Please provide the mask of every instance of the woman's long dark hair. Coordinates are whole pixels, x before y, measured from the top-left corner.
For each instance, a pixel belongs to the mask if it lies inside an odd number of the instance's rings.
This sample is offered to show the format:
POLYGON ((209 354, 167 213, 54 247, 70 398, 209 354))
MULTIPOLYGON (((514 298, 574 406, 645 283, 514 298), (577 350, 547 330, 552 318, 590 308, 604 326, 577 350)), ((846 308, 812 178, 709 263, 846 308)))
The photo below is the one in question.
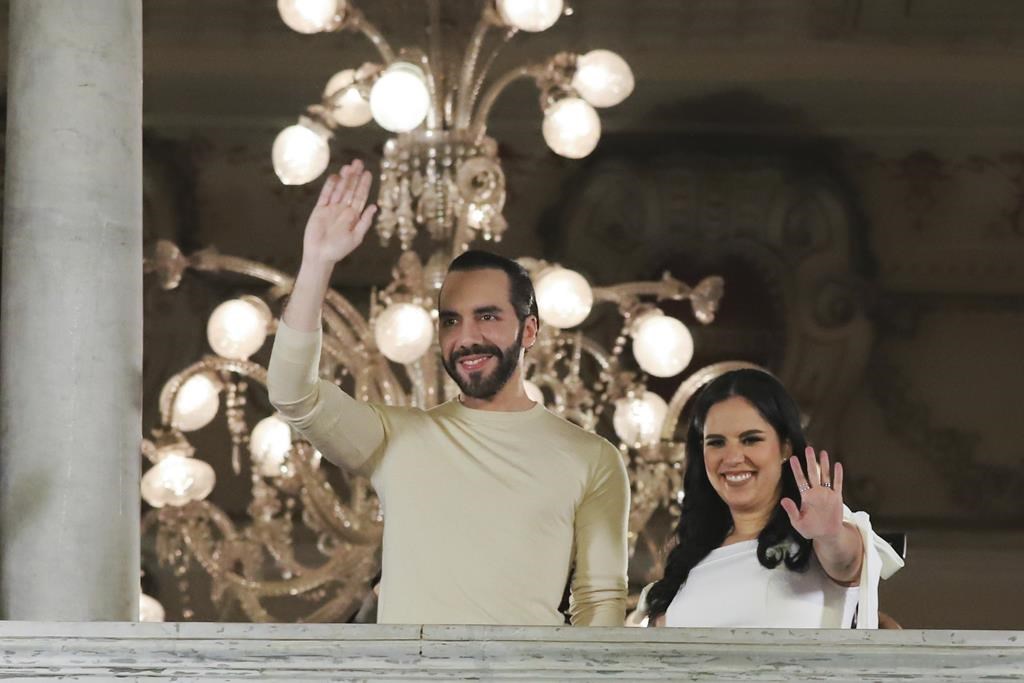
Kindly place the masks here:
MULTIPOLYGON (((667 558, 664 577, 653 585, 647 597, 650 619, 664 613, 693 568, 713 550, 720 547, 732 528, 732 516, 726 504, 710 484, 705 467, 703 449, 704 428, 707 415, 713 405, 735 396, 745 398, 775 430, 781 446, 788 443, 794 454, 802 454, 806 446, 798 408, 781 383, 769 373, 752 369, 743 369, 725 373, 707 385, 695 399, 685 445, 686 462, 683 485, 684 495, 680 520, 675 532, 676 544, 667 558)), ((761 565, 772 569, 782 562, 790 569, 800 571, 807 569, 812 543, 794 530, 784 509, 778 505, 758 538, 757 556, 761 565)), ((782 496, 800 501, 798 488, 790 466, 784 465, 782 469, 782 496)))

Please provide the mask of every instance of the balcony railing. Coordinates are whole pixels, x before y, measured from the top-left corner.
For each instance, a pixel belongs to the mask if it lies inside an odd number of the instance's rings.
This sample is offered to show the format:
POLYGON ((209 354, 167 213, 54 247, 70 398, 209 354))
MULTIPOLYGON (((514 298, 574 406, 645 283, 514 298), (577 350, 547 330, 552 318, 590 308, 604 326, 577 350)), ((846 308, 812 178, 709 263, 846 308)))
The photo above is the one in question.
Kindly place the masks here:
POLYGON ((271 625, 188 623, 149 624, 0 622, 0 678, 147 679, 175 677, 179 680, 361 680, 409 678, 559 680, 631 679, 764 681, 795 680, 1024 681, 1024 631, 878 631, 613 629, 453 626, 271 625))

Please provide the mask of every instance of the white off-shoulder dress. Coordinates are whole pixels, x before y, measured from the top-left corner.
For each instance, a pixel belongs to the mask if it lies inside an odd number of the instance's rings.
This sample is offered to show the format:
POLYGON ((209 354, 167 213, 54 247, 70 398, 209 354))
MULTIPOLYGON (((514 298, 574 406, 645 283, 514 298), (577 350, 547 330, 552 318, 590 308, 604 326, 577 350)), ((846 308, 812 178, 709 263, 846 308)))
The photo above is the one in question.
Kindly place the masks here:
MULTIPOLYGON (((868 515, 862 512, 854 513, 847 508, 844 512, 844 521, 856 527, 862 536, 865 553, 858 585, 850 587, 839 585, 826 574, 813 554, 805 572, 790 571, 783 562, 773 569, 765 568, 757 559, 757 540, 737 543, 715 549, 693 568, 665 613, 665 626, 674 627, 796 628, 878 628, 878 583, 881 578, 887 578, 903 566, 903 560, 883 539, 873 532, 868 515)), ((645 609, 646 588, 640 600, 640 608, 645 609)))

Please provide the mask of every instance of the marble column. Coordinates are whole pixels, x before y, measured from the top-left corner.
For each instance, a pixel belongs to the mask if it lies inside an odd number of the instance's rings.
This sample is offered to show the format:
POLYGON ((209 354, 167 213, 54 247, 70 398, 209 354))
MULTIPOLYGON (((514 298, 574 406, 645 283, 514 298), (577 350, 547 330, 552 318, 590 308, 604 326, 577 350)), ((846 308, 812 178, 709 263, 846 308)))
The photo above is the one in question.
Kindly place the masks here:
POLYGON ((138 611, 139 559, 138 447, 141 437, 142 305, 142 192, 141 143, 142 59, 141 0, 10 0, 2 281, 0 369, 0 618, 16 620, 86 621, 136 619, 138 611))

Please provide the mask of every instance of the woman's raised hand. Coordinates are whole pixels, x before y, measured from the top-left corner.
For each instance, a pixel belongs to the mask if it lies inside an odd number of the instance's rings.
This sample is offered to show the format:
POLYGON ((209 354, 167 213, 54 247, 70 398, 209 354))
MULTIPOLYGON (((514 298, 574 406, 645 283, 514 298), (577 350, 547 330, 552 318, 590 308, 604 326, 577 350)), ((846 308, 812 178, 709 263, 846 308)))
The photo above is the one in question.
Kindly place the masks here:
POLYGON ((837 536, 843 528, 843 502, 842 498, 843 476, 842 464, 835 463, 834 472, 830 472, 830 464, 827 452, 821 451, 820 460, 816 457, 814 449, 809 446, 805 449, 807 468, 806 477, 797 456, 792 456, 789 460, 801 497, 799 508, 791 498, 783 498, 781 504, 789 516, 793 528, 805 538, 811 540, 837 536))

